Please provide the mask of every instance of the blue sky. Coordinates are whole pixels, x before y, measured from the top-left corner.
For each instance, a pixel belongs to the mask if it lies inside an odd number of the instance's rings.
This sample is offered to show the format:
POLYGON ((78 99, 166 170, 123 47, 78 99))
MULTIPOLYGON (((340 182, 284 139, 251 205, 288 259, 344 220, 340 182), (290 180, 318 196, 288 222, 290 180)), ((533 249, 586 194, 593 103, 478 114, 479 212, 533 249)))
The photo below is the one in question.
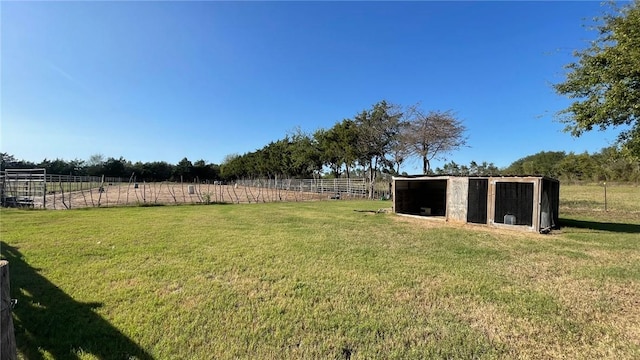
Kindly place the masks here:
MULTIPOLYGON (((471 160, 493 162, 501 168, 522 157, 542 151, 595 152, 613 143, 618 131, 593 132, 576 139, 562 131, 563 125, 555 121, 555 113, 569 104, 569 100, 554 93, 551 85, 564 79, 564 65, 572 60, 572 51, 585 48, 597 34, 583 27, 607 8, 596 2, 94 2, 1 2, 1 151, 35 163, 45 158, 86 159, 95 154, 142 162, 159 160, 176 163, 184 157, 221 164, 225 155, 256 150, 298 128, 308 132, 332 126, 383 99, 406 106, 420 101, 424 110, 454 110, 468 129, 468 147, 447 155, 447 161, 468 164, 471 160)), ((409 163, 402 169, 412 174, 420 171, 420 162, 409 163)))

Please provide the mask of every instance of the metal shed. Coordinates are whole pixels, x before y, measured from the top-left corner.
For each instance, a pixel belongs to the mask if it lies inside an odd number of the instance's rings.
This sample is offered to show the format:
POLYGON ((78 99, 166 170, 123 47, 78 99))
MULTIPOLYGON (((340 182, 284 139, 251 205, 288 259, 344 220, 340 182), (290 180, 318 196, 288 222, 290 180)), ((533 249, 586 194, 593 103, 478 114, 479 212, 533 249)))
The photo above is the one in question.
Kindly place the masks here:
POLYGON ((559 180, 541 176, 514 176, 492 177, 456 176, 421 176, 394 177, 392 183, 393 189, 393 209, 394 213, 448 221, 482 224, 539 232, 546 232, 558 227, 559 189, 559 180))

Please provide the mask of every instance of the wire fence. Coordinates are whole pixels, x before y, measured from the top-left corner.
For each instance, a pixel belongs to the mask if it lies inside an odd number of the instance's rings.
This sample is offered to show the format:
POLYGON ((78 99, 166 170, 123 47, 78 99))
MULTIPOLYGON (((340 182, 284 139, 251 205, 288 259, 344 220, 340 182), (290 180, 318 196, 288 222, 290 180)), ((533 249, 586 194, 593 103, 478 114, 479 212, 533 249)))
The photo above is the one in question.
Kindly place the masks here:
MULTIPOLYGON (((138 182, 133 174, 129 179, 102 177, 55 175, 33 172, 23 172, 18 178, 11 172, 2 174, 2 206, 46 209, 66 209, 90 207, 130 206, 134 205, 143 206, 178 204, 244 203, 289 202, 368 198, 367 179, 248 179, 227 183, 219 181, 169 182, 138 182), (18 189, 27 189, 22 192, 18 189)), ((379 183, 375 188, 373 198, 390 199, 390 188, 387 183, 379 183)))
POLYGON ((366 179, 349 179, 345 178, 327 179, 318 178, 320 179, 263 179, 241 180, 236 182, 239 186, 264 188, 269 189, 277 189, 289 191, 296 191, 313 193, 328 194, 337 198, 344 197, 350 197, 363 198, 368 196, 368 188, 366 179))

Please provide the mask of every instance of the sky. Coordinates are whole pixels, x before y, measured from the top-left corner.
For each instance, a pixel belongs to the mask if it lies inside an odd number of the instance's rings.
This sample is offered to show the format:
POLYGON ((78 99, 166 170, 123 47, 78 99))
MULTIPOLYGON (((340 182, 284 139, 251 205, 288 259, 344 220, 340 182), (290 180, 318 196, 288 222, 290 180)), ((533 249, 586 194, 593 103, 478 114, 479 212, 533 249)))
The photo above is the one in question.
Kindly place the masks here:
MULTIPOLYGON (((143 2, 25 2, 1 1, 0 6, 0 111, 1 121, 0 150, 21 159, 37 162, 46 159, 86 159, 95 154, 141 162, 164 161, 175 164, 185 157, 220 164, 227 155, 254 151, 299 129, 308 132, 331 127, 382 100, 405 106, 417 103, 425 110, 452 110, 467 128, 467 146, 431 163, 433 168, 452 160, 460 164, 488 161, 502 168, 523 157, 542 151, 595 152, 614 143, 619 130, 595 131, 576 139, 562 131, 565 126, 557 121, 557 112, 570 104, 570 99, 555 94, 552 85, 563 81, 574 51, 586 48, 598 34, 587 27, 606 10, 599 1, 567 2, 464 2, 143 2)), ((401 170, 417 174, 421 169, 420 161, 407 162, 401 170)))

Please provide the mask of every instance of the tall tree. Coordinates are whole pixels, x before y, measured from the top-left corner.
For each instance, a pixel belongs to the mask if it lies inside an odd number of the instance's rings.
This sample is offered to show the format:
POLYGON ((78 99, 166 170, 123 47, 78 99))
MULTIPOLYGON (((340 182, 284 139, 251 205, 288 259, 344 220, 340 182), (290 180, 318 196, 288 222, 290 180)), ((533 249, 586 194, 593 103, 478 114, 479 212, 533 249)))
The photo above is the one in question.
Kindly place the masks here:
POLYGON ((232 180, 237 179, 241 177, 241 168, 242 156, 236 153, 232 153, 234 154, 229 154, 225 156, 220 166, 220 170, 222 178, 226 180, 232 180))
POLYGON ((395 175, 399 174, 401 165, 411 156, 411 151, 405 139, 409 125, 410 125, 408 121, 402 119, 397 126, 399 131, 398 135, 394 137, 390 146, 389 157, 388 162, 391 166, 390 167, 390 173, 395 175))
POLYGON ((461 121, 457 119, 452 111, 431 111, 426 113, 416 105, 409 108, 406 116, 408 123, 404 128, 401 138, 404 143, 409 154, 418 157, 422 160, 424 174, 430 173, 430 162, 434 159, 441 159, 446 154, 458 149, 466 144, 466 139, 465 134, 466 128, 461 121))
POLYGON ((321 171, 322 167, 321 155, 319 147, 314 137, 308 134, 304 133, 298 128, 291 136, 290 151, 292 175, 300 178, 315 177, 315 175, 321 171))
POLYGON ((355 122, 351 119, 344 119, 343 121, 335 125, 334 128, 336 133, 337 143, 341 160, 344 165, 347 178, 350 178, 351 174, 351 169, 354 167, 357 160, 357 144, 358 130, 355 122))
POLYGON ((87 167, 87 171, 88 175, 94 176, 98 176, 102 175, 104 171, 103 166, 105 162, 105 158, 103 154, 97 153, 90 156, 86 163, 87 167))
POLYGON ((177 163, 173 169, 173 177, 176 181, 180 179, 184 181, 193 181, 193 163, 185 157, 177 163))
POLYGON ((400 119, 402 115, 397 106, 391 105, 385 101, 381 101, 374 105, 372 109, 363 111, 355 117, 355 124, 357 127, 357 149, 359 162, 364 165, 367 170, 369 185, 369 198, 373 197, 375 181, 378 173, 382 167, 389 164, 386 157, 390 153, 395 140, 399 134, 400 128, 400 119))
POLYGON ((19 160, 12 155, 7 153, 0 153, 0 170, 13 169, 35 168, 37 165, 30 161, 19 160))
POLYGON ((345 118, 342 122, 338 122, 331 128, 327 130, 321 129, 315 132, 314 137, 318 145, 323 164, 329 167, 334 173, 335 177, 340 177, 343 166, 347 176, 350 177, 350 170, 357 159, 357 127, 353 120, 345 118))
POLYGON ((605 14, 597 27, 600 36, 586 49, 574 52, 576 61, 565 66, 568 71, 565 81, 554 85, 556 92, 576 100, 568 108, 560 112, 560 121, 566 124, 565 130, 576 136, 596 128, 605 129, 612 126, 626 125, 630 128, 621 132, 618 139, 631 156, 640 157, 640 125, 637 121, 640 117, 640 0, 635 1, 621 8, 614 8, 612 13, 605 14))
POLYGON ((204 159, 201 159, 194 162, 192 170, 193 172, 193 178, 200 181, 217 180, 219 177, 219 166, 215 164, 210 163, 206 163, 204 159))
POLYGON ((103 167, 103 175, 114 177, 127 177, 129 172, 128 169, 132 168, 130 163, 122 157, 118 159, 112 158, 114 157, 110 157, 104 162, 103 167))
POLYGON ((318 129, 314 134, 314 138, 318 145, 320 152, 320 157, 322 164, 330 168, 336 178, 340 177, 341 168, 343 163, 339 143, 335 129, 338 124, 336 124, 332 129, 318 129))

